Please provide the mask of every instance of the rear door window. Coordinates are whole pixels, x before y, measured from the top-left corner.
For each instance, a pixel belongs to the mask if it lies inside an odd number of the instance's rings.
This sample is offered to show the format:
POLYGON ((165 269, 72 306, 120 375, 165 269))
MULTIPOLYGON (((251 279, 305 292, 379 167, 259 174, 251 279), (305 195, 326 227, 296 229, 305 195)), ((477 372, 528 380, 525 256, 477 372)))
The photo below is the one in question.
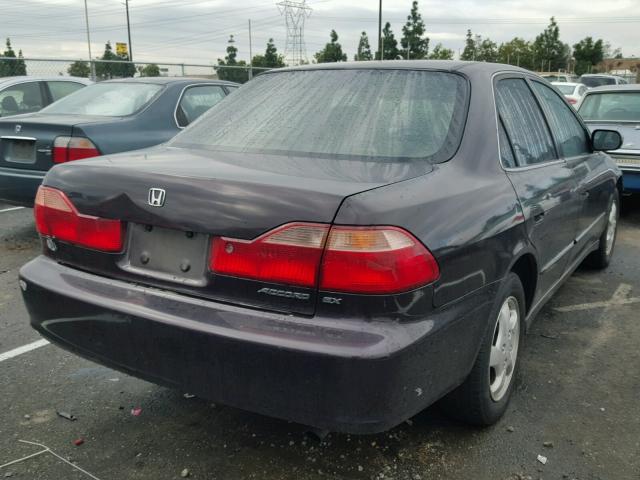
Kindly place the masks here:
POLYGON ((225 97, 225 92, 222 87, 211 85, 203 85, 199 86, 193 86, 186 89, 180 99, 176 114, 176 119, 180 127, 185 127, 194 121, 200 116, 225 97))
POLYGON ((538 95, 541 103, 549 121, 551 129, 562 154, 565 157, 572 157, 591 153, 589 141, 586 131, 573 113, 571 108, 552 89, 537 81, 532 81, 533 88, 538 95))
POLYGON ((52 100, 54 102, 84 87, 85 85, 76 82, 64 81, 50 81, 46 82, 50 92, 52 100))
POLYGON ((511 78, 499 80, 496 87, 496 98, 497 108, 514 151, 515 159, 518 166, 527 166, 555 160, 557 156, 551 135, 543 114, 532 92, 523 78, 511 78))
POLYGON ((38 82, 25 82, 7 88, 0 92, 0 113, 2 116, 36 112, 43 108, 44 104, 40 83, 38 82))

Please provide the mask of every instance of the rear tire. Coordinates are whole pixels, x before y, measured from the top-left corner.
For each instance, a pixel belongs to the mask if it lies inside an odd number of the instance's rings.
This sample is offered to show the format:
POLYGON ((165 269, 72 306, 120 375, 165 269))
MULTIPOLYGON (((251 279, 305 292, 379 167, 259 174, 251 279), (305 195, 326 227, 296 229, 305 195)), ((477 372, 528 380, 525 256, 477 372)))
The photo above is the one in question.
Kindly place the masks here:
POLYGON ((474 425, 487 426, 494 424, 502 417, 507 408, 511 396, 519 362, 518 355, 521 350, 524 336, 525 300, 524 290, 519 277, 511 271, 503 283, 490 316, 491 320, 484 336, 480 350, 470 374, 462 384, 444 398, 440 403, 449 416, 474 425))
POLYGON ((584 263, 588 266, 597 269, 603 269, 609 266, 614 250, 617 233, 617 227, 620 211, 620 200, 618 191, 616 190, 613 195, 611 203, 607 212, 607 223, 601 236, 600 237, 597 249, 586 257, 584 263))

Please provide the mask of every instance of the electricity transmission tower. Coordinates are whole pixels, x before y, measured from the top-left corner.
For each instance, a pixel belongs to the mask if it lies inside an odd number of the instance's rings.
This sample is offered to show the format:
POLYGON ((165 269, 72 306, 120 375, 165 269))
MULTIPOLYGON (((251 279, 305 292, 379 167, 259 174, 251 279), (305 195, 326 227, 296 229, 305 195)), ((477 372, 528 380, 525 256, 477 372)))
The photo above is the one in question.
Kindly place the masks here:
POLYGON ((285 18, 287 33, 285 51, 285 60, 288 65, 299 65, 307 61, 306 50, 304 39, 304 29, 305 19, 310 16, 312 9, 306 4, 306 0, 297 1, 291 0, 282 0, 276 4, 280 12, 285 18))

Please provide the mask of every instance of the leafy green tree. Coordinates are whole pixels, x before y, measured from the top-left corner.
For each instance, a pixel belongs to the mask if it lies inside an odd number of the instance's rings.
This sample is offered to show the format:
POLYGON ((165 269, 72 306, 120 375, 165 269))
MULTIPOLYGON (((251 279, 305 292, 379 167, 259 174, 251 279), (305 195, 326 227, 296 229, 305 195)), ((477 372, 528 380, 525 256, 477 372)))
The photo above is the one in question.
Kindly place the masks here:
POLYGON ((470 61, 474 61, 477 56, 477 45, 476 40, 472 33, 472 32, 469 28, 466 35, 465 47, 460 57, 461 60, 470 61))
POLYGON ((21 49, 17 57, 13 49, 9 37, 6 40, 6 50, 0 56, 5 58, 4 60, 0 60, 0 77, 11 76, 19 76, 26 75, 26 65, 23 58, 21 49))
POLYGON ((602 39, 594 41, 592 37, 587 36, 573 46, 573 56, 575 60, 575 72, 578 76, 591 71, 594 66, 600 63, 604 59, 605 53, 605 45, 602 39))
POLYGON ((90 67, 88 62, 82 61, 75 61, 68 67, 67 72, 70 76, 81 77, 85 77, 85 78, 89 77, 90 73, 90 67))
POLYGON ((244 83, 248 81, 248 68, 239 68, 248 66, 244 60, 238 61, 237 58, 237 49, 234 45, 235 41, 232 34, 230 36, 226 50, 227 54, 224 59, 218 59, 218 66, 214 67, 220 79, 232 81, 240 83, 244 83), (233 67, 231 68, 224 68, 226 67, 233 67))
POLYGON ((448 48, 444 48, 442 44, 439 42, 428 56, 429 59, 446 60, 452 60, 454 57, 454 51, 448 48))
MULTIPOLYGON (((382 59, 387 60, 393 60, 397 58, 400 54, 398 47, 398 43, 391 28, 390 23, 387 21, 382 32, 382 46, 383 52, 382 59)), ((375 58, 380 60, 380 52, 376 51, 375 58)))
POLYGON ((359 61, 367 61, 372 60, 372 55, 368 37, 366 33, 363 31, 360 38, 356 55, 354 56, 354 60, 359 61))
POLYGON ((413 0, 412 7, 406 23, 403 27, 403 36, 401 40, 401 44, 403 48, 403 57, 410 59, 422 59, 427 57, 429 48, 429 38, 424 36, 426 31, 426 27, 418 10, 418 1, 413 0))
POLYGON ((95 68, 96 72, 96 76, 100 79, 134 77, 136 70, 135 65, 129 61, 128 55, 118 55, 113 52, 110 40, 105 45, 105 49, 100 60, 104 60, 108 62, 97 62, 95 68))
POLYGON ((534 69, 532 47, 531 43, 518 37, 516 37, 508 42, 506 42, 501 44, 498 50, 498 62, 508 64, 519 66, 528 69, 534 69))
POLYGON ((476 59, 477 61, 492 62, 498 62, 498 48, 497 44, 488 38, 484 38, 486 39, 481 40, 477 46, 477 54, 476 59))
POLYGON ((338 35, 335 30, 331 30, 330 36, 330 40, 321 51, 317 52, 314 56, 318 64, 319 63, 327 63, 338 62, 347 60, 347 55, 343 53, 341 45, 338 41, 338 35))
POLYGON ((152 63, 144 66, 140 66, 138 70, 139 70, 140 76, 145 77, 159 77, 160 75, 160 69, 158 65, 154 63, 152 63))
POLYGON ((272 38, 271 37, 267 43, 266 50, 264 55, 255 55, 252 60, 252 66, 256 67, 269 68, 280 68, 285 66, 284 57, 278 54, 276 47, 272 38))
POLYGON ((541 34, 537 36, 533 44, 535 68, 541 68, 542 71, 555 71, 566 68, 570 54, 570 49, 568 45, 560 41, 559 27, 554 17, 551 17, 550 23, 541 34))

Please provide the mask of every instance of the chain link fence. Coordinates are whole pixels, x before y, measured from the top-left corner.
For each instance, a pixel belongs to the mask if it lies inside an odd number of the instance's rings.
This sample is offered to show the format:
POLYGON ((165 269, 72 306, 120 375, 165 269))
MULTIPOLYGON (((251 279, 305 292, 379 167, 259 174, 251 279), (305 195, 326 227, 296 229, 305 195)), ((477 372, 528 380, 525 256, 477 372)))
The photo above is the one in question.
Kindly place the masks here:
POLYGON ((98 81, 116 78, 137 77, 168 77, 185 76, 212 79, 228 80, 243 83, 259 73, 271 69, 263 67, 216 65, 156 62, 136 62, 113 60, 94 60, 90 62, 86 60, 58 59, 24 58, 0 57, 0 77, 24 75, 44 77, 61 76, 71 76, 86 77, 98 81))

